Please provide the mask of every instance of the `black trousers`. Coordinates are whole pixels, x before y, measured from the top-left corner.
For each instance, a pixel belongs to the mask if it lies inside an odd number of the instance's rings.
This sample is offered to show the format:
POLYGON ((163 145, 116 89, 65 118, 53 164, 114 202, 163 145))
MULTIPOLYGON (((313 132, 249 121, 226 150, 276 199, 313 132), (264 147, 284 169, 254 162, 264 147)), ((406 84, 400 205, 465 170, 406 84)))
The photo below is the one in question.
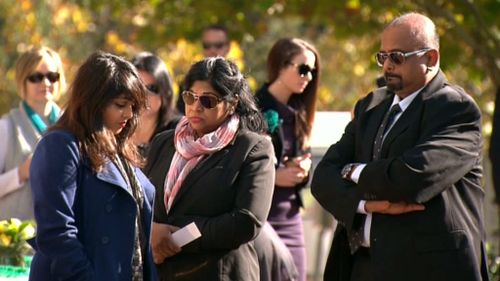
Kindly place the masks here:
POLYGON ((360 247, 355 253, 353 259, 353 263, 351 276, 350 281, 374 281, 373 266, 371 260, 369 248, 364 247, 360 247))

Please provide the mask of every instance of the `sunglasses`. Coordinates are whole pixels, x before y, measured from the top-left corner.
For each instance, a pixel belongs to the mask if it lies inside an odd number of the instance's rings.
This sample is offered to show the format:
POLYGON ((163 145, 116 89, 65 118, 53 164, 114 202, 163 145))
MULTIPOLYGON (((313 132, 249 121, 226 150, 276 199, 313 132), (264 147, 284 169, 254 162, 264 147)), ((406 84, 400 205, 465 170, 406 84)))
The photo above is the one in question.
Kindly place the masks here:
POLYGON ((376 61, 378 65, 378 66, 383 67, 383 66, 388 57, 389 58, 391 62, 397 65, 403 64, 406 60, 406 58, 416 55, 424 53, 432 49, 429 48, 426 48, 418 50, 404 53, 405 52, 398 51, 386 53, 387 52, 378 52, 375 56, 376 61))
POLYGON ((159 94, 159 89, 158 85, 154 84, 149 84, 151 85, 146 85, 147 90, 151 93, 155 94, 159 94))
POLYGON ((60 78, 60 74, 57 72, 49 72, 45 74, 44 74, 40 72, 35 72, 27 77, 27 81, 28 80, 33 83, 39 83, 43 81, 46 78, 52 83, 58 82, 60 78))
POLYGON ((202 43, 203 49, 212 49, 210 48, 220 49, 224 47, 227 43, 228 42, 216 42, 212 43, 204 42, 202 43))
POLYGON ((215 108, 223 99, 220 98, 212 94, 203 93, 205 94, 203 95, 197 95, 193 92, 188 90, 186 90, 182 92, 182 97, 185 104, 189 105, 193 105, 196 100, 200 101, 199 102, 204 108, 209 109, 215 108))
POLYGON ((289 64, 297 68, 297 71, 300 76, 300 77, 304 77, 308 75, 310 72, 313 77, 316 76, 317 72, 316 69, 310 67, 309 65, 305 64, 299 64, 291 63, 289 64))

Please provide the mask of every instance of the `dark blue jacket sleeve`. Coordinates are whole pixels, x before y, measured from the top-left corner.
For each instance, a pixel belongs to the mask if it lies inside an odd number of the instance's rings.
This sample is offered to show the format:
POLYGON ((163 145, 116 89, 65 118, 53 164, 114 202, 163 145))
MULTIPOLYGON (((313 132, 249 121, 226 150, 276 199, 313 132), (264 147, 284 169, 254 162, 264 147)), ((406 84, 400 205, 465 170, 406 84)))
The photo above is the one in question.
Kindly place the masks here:
POLYGON ((34 154, 30 170, 30 178, 34 201, 35 215, 37 226, 36 242, 35 249, 51 260, 50 270, 52 275, 59 280, 92 280, 94 273, 90 262, 87 257, 83 246, 77 237, 79 230, 75 221, 74 205, 78 187, 78 168, 81 164, 78 144, 74 138, 69 134, 55 131, 45 136, 38 145, 34 154))

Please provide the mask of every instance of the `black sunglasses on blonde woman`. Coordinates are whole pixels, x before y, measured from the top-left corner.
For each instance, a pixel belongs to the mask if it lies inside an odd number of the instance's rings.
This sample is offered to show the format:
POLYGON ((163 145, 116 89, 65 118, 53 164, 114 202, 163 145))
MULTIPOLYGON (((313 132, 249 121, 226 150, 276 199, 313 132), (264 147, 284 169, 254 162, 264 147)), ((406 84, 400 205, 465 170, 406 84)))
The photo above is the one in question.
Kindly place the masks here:
POLYGON ((223 100, 222 99, 212 94, 208 94, 204 93, 206 95, 197 95, 193 92, 188 90, 186 90, 182 92, 182 97, 185 104, 190 105, 194 104, 194 103, 197 99, 203 107, 207 109, 211 109, 217 106, 217 104, 221 102, 223 100))
POLYGON ((52 83, 58 82, 60 78, 60 74, 57 72, 49 72, 45 74, 44 74, 40 72, 35 72, 27 77, 27 80, 33 83, 39 83, 43 81, 46 78, 52 83))

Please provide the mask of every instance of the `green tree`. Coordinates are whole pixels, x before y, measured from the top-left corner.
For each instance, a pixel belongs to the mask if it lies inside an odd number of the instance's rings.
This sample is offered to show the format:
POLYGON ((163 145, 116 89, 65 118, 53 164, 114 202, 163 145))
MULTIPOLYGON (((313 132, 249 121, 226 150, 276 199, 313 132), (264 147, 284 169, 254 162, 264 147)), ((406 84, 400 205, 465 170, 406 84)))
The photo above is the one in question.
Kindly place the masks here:
POLYGON ((500 2, 496 0, 418 0, 414 1, 360 0, 333 1, 325 0, 263 0, 259 1, 241 0, 224 1, 164 0, 111 0, 107 1, 91 0, 2 0, 0 4, 0 72, 5 78, 0 81, 0 112, 4 112, 16 102, 13 67, 18 56, 29 44, 45 44, 59 51, 63 58, 70 82, 77 67, 92 51, 99 49, 130 57, 140 50, 154 51, 166 61, 175 76, 175 81, 179 82, 191 63, 201 58, 201 50, 198 39, 203 26, 214 23, 222 23, 230 28, 233 50, 230 57, 236 61, 248 76, 254 89, 265 81, 265 60, 269 48, 279 37, 292 36, 305 38, 317 46, 321 55, 323 68, 318 110, 350 110, 357 99, 374 88, 374 81, 381 73, 372 57, 379 47, 378 37, 384 25, 398 15, 408 11, 422 11, 435 20, 442 39, 442 67, 452 81, 461 85, 477 99, 485 114, 485 134, 489 134, 488 128, 495 92, 500 86, 499 53, 499 18, 500 2))

